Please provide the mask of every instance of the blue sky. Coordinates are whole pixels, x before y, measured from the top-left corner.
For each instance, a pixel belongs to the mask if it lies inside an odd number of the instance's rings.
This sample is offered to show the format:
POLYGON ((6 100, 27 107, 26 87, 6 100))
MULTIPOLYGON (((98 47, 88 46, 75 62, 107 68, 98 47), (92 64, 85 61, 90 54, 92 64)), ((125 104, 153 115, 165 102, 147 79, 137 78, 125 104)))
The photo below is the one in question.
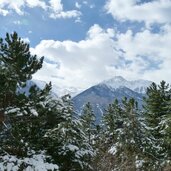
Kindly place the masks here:
MULTIPOLYGON (((90 1, 74 0, 69 1, 67 0, 60 1, 63 6, 63 11, 71 11, 75 10, 80 12, 80 16, 64 18, 60 17, 56 19, 50 17, 50 12, 39 7, 29 8, 29 6, 21 7, 20 8, 24 14, 20 15, 13 9, 9 9, 11 14, 4 16, 0 14, 0 20, 2 23, 3 27, 0 28, 2 36, 7 32, 17 31, 22 37, 28 37, 32 46, 34 46, 40 42, 40 40, 47 39, 51 39, 58 40, 62 41, 67 39, 77 41, 84 39, 87 31, 90 27, 96 23, 104 27, 108 27, 113 25, 112 17, 110 15, 106 15, 105 8, 104 10, 105 0, 93 0, 95 1, 89 0, 90 1)), ((46 0, 45 2, 48 6, 50 1, 46 0)))
POLYGON ((163 79, 170 82, 171 68, 171 50, 170 46, 171 42, 171 0, 82 0, 0 0, 0 36, 4 37, 5 33, 10 32, 17 31, 20 36, 26 41, 30 43, 31 48, 31 52, 40 56, 45 56, 45 61, 42 69, 33 78, 45 81, 52 81, 54 85, 68 88, 69 87, 79 88, 83 89, 91 86, 99 82, 117 75, 121 75, 128 79, 146 79, 158 82, 163 79))

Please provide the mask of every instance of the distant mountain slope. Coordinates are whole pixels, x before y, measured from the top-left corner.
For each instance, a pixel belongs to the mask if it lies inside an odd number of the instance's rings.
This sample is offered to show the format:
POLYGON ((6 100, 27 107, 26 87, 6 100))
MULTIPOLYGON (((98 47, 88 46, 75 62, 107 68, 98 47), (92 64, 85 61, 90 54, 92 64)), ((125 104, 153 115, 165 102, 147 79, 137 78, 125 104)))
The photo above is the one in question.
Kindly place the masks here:
POLYGON ((129 98, 127 99, 134 98, 138 103, 141 108, 142 104, 143 97, 145 93, 146 88, 152 83, 151 81, 141 80, 132 81, 128 81, 121 77, 115 77, 111 79, 104 81, 101 83, 89 88, 73 98, 74 108, 75 106, 76 111, 80 113, 82 110, 85 104, 89 102, 93 105, 92 106, 97 118, 97 122, 99 122, 103 113, 105 108, 117 98, 120 101, 125 97, 129 98))
MULTIPOLYGON (((85 104, 89 102, 93 105, 93 109, 97 117, 97 122, 99 122, 104 112, 105 108, 117 98, 120 101, 125 97, 129 98, 133 97, 136 101, 138 101, 140 107, 142 104, 142 100, 145 93, 147 87, 152 83, 151 81, 141 80, 129 81, 120 76, 118 76, 111 79, 107 80, 106 80, 98 84, 91 87, 84 91, 79 94, 78 94, 79 90, 74 88, 70 88, 68 89, 63 87, 61 88, 54 85, 52 87, 52 93, 53 97, 57 98, 68 93, 72 95, 72 99, 74 104, 75 110, 80 114, 85 104), (77 94, 74 98, 75 94, 77 94)), ((31 80, 27 82, 27 86, 19 91, 28 94, 29 92, 30 87, 35 84, 41 89, 45 88, 46 82, 38 80, 31 80)))
MULTIPOLYGON (((80 91, 81 93, 81 89, 79 89, 72 87, 60 87, 53 84, 52 85, 52 89, 51 91, 53 96, 56 97, 60 97, 64 95, 69 94, 73 97, 79 93, 80 91)), ((25 87, 21 89, 20 88, 20 92, 25 92, 27 95, 29 92, 29 90, 31 86, 36 85, 41 89, 43 89, 45 87, 46 83, 47 82, 43 81, 34 79, 32 80, 27 81, 27 83, 26 87, 25 87)))
MULTIPOLYGON (((29 94, 29 91, 32 86, 35 85, 40 89, 41 89, 45 88, 46 84, 46 82, 38 80, 28 80, 26 83, 26 87, 22 88, 21 87, 18 91, 21 93, 25 93, 28 97, 29 94)), ((58 95, 55 90, 57 88, 53 86, 51 92, 52 97, 54 98, 58 98, 58 95)))
POLYGON ((136 92, 140 93, 145 94, 146 90, 147 87, 151 85, 152 82, 151 81, 139 79, 140 80, 129 81, 124 78, 120 76, 115 76, 117 77, 114 77, 108 80, 103 81, 101 84, 104 84, 114 89, 122 87, 126 87, 136 92))

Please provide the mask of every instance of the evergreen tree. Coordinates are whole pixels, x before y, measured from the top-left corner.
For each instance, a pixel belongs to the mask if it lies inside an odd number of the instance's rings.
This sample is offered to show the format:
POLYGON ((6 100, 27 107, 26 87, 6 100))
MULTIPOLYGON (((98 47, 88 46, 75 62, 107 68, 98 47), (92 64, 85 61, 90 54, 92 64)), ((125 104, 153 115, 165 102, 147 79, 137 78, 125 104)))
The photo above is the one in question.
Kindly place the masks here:
POLYGON ((137 164, 143 159, 142 150, 143 152, 143 134, 142 129, 141 120, 139 119, 140 115, 138 111, 138 106, 137 101, 136 103, 134 99, 127 100, 127 98, 124 98, 121 105, 119 104, 117 100, 115 100, 113 104, 109 105, 104 116, 103 122, 105 127, 105 136, 107 140, 105 144, 103 144, 109 148, 106 149, 108 153, 108 159, 106 167, 110 168, 107 170, 133 170, 140 169, 143 167, 137 164))
MULTIPOLYGON (((149 126, 156 127, 157 127, 160 121, 162 116, 167 114, 168 112, 167 106, 167 102, 169 101, 171 97, 171 93, 169 87, 169 85, 164 81, 162 81, 158 87, 154 82, 149 88, 148 87, 146 93, 147 95, 144 100, 145 102, 145 106, 144 106, 146 117, 147 123, 148 121, 149 126)), ((157 132, 159 132, 158 129, 157 132)))
POLYGON ((164 147, 165 147, 167 152, 166 155, 166 160, 169 160, 170 166, 171 164, 171 100, 169 100, 168 103, 168 108, 167 106, 168 111, 167 112, 168 114, 163 117, 163 129, 161 133, 164 134, 164 147))
POLYGON ((18 36, 16 32, 12 33, 14 34, 9 35, 7 32, 6 37, 3 41, 2 37, 0 40, 0 79, 1 77, 0 98, 1 98, 0 105, 1 115, 4 115, 4 113, 7 109, 7 108, 12 106, 16 107, 18 101, 17 100, 17 92, 16 94, 17 88, 18 90, 20 86, 24 86, 26 85, 26 81, 31 79, 32 75, 33 74, 39 69, 42 67, 43 57, 38 60, 36 56, 37 55, 31 55, 29 50, 29 46, 28 44, 23 42, 18 36))
POLYGON ((122 127, 123 122, 122 121, 122 110, 120 105, 117 99, 113 102, 115 103, 109 104, 109 105, 105 111, 105 112, 102 119, 102 125, 98 128, 100 128, 97 135, 98 139, 96 139, 96 155, 94 159, 94 167, 95 171, 104 170, 113 170, 115 167, 115 160, 116 162, 114 155, 108 152, 113 145, 116 140, 116 129, 120 127, 122 127))
POLYGON ((25 43, 20 37, 19 38, 16 32, 13 32, 15 33, 9 35, 7 32, 5 40, 1 39, 0 42, 0 55, 1 63, 4 67, 6 69, 9 71, 11 80, 14 81, 20 85, 25 85, 26 81, 31 79, 33 74, 42 67, 43 59, 43 57, 38 60, 36 55, 31 55, 30 51, 29 50, 29 44, 25 43))
POLYGON ((164 81, 163 81, 157 86, 154 82, 147 90, 147 95, 145 99, 144 113, 145 117, 146 124, 148 128, 148 134, 150 135, 151 141, 153 145, 150 152, 149 150, 149 153, 153 154, 153 161, 154 159, 157 166, 155 166, 161 168, 165 165, 166 161, 170 161, 170 155, 169 153, 170 143, 168 140, 170 139, 170 135, 168 135, 168 131, 170 126, 170 114, 171 112, 169 103, 171 99, 171 91, 169 85, 164 81))
MULTIPOLYGON (((16 160, 12 164, 15 169, 23 170, 27 168, 34 169, 35 166, 30 167, 33 164, 25 162, 24 157, 36 157, 36 155, 42 156, 44 161, 46 160, 45 152, 42 141, 45 134, 49 128, 53 128, 61 121, 61 117, 58 111, 61 106, 60 100, 54 100, 50 94, 51 87, 51 83, 46 85, 41 91, 36 85, 31 87, 28 94, 22 93, 21 89, 26 86, 27 81, 31 79, 33 74, 42 67, 43 57, 39 59, 34 55, 30 55, 29 46, 26 42, 25 44, 18 36, 15 32, 11 35, 7 34, 5 40, 0 39, 0 79, 2 80, 0 83, 0 119, 1 129, 0 136, 1 140, 0 145, 1 145, 0 152, 1 157, 0 162, 7 153, 9 160, 9 162, 6 158, 6 162, 2 161, 5 165, 2 167, 6 168, 11 162, 10 156, 16 155, 16 160)), ((57 165, 51 165, 55 168, 57 168, 57 165)))
MULTIPOLYGON (((85 139, 86 143, 90 145, 92 149, 92 151, 96 152, 95 151, 96 145, 96 126, 95 122, 96 120, 95 115, 94 113, 91 105, 89 101, 84 107, 80 118, 81 118, 81 120, 82 128, 81 128, 85 135, 85 139)), ((88 163, 92 164, 92 156, 91 153, 88 157, 88 163)))
POLYGON ((123 112, 121 107, 117 99, 113 102, 115 103, 109 104, 109 105, 104 114, 103 119, 104 128, 106 136, 106 140, 108 140, 110 144, 113 143, 114 140, 116 136, 115 137, 115 132, 117 128, 121 128, 123 123, 123 112))
POLYGON ((91 170, 91 166, 89 164, 89 156, 93 156, 94 155, 92 147, 87 141, 86 137, 82 129, 82 126, 80 120, 76 117, 74 113, 72 104, 70 101, 70 97, 65 95, 62 99, 63 105, 61 108, 61 113, 60 113, 63 118, 63 121, 62 121, 56 125, 53 129, 49 129, 46 133, 44 137, 44 140, 46 144, 46 149, 49 155, 51 155, 54 161, 59 165, 60 171, 83 170, 91 170))
POLYGON ((0 76, 1 80, 0 91, 0 115, 5 119, 1 121, 1 128, 6 130, 4 138, 2 142, 6 141, 2 146, 3 150, 9 153, 17 154, 23 156, 26 152, 25 147, 27 143, 23 141, 23 139, 25 132, 22 133, 22 131, 29 121, 30 117, 34 117, 36 109, 30 104, 29 99, 26 95, 18 92, 18 90, 26 85, 26 81, 32 78, 32 74, 42 67, 43 57, 38 60, 35 55, 31 55, 29 49, 29 45, 21 40, 18 36, 16 32, 12 34, 6 34, 6 39, 0 39, 0 71, 1 69, 0 76), (8 119, 10 123, 7 127, 8 119))
POLYGON ((89 101, 84 107, 81 115, 82 123, 83 127, 83 131, 84 131, 87 137, 88 143, 92 145, 93 145, 93 143, 95 136, 95 119, 96 121, 94 113, 92 109, 92 107, 89 101))

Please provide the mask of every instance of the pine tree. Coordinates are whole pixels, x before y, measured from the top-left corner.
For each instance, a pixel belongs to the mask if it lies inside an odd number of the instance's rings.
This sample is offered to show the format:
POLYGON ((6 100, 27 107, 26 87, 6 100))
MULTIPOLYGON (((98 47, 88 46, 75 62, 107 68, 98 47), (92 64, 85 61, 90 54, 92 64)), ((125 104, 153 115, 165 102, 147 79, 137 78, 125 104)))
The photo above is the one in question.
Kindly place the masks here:
MULTIPOLYGON (((96 123, 95 125, 96 118, 91 105, 89 101, 84 107, 81 114, 81 120, 82 128, 81 128, 85 135, 85 139, 86 143, 90 145, 90 146, 94 152, 95 154, 96 146, 96 133, 97 135, 96 128, 96 123)), ((93 160, 91 153, 88 157, 88 163, 91 164, 92 164, 92 160, 93 160)))
MULTIPOLYGON (((158 126, 158 125, 160 121, 162 116, 166 114, 167 114, 167 101, 169 101, 171 96, 169 86, 166 82, 162 81, 160 85, 158 86, 154 83, 148 88, 147 89, 147 95, 144 100, 145 101, 145 105, 144 107, 146 115, 146 119, 149 125, 150 126, 154 127, 158 126)), ((158 130, 157 131, 158 133, 158 130)))
POLYGON ((96 121, 94 113, 92 109, 92 107, 89 101, 84 107, 81 115, 82 123, 83 127, 83 131, 84 131, 87 137, 87 139, 89 144, 93 145, 93 141, 95 140, 93 140, 95 137, 95 119, 96 121))
POLYGON ((104 116, 103 117, 103 121, 105 133, 107 138, 106 137, 106 141, 108 139, 109 142, 107 143, 113 143, 113 141, 115 138, 115 130, 118 128, 122 127, 123 121, 123 112, 119 103, 117 99, 113 102, 115 103, 109 104, 109 105, 105 112, 104 116))
POLYGON ((1 113, 4 113, 9 106, 16 106, 17 101, 16 96, 17 96, 16 92, 17 90, 20 86, 24 86, 26 85, 26 81, 31 79, 33 74, 39 69, 42 67, 43 60, 43 56, 39 61, 36 56, 37 55, 31 55, 29 50, 29 46, 28 44, 23 42, 18 36, 16 32, 12 33, 14 34, 9 35, 7 32, 6 37, 3 41, 2 37, 0 40, 0 77, 2 81, 1 80, 0 97, 1 97, 0 106, 1 113))
POLYGON ((4 151, 15 154, 16 153, 22 156, 25 152, 25 143, 23 143, 23 138, 20 138, 25 134, 20 134, 28 120, 28 117, 35 117, 33 113, 33 107, 30 105, 28 97, 24 94, 20 94, 17 90, 26 85, 26 81, 32 78, 32 74, 42 67, 43 57, 38 60, 36 56, 31 55, 29 49, 29 45, 21 40, 18 36, 16 32, 12 34, 6 34, 6 38, 3 40, 1 37, 0 42, 0 71, 1 69, 0 76, 1 80, 0 95, 0 115, 5 119, 1 121, 1 127, 6 130, 5 135, 6 137, 8 133, 8 138, 4 139, 6 144, 2 146, 4 151), (7 128, 7 118, 10 122, 7 128), (28 110, 22 110, 27 107, 28 110))
MULTIPOLYGON (((45 150, 43 144, 43 138, 45 134, 50 128, 54 128, 62 119, 59 112, 61 106, 60 100, 54 100, 50 94, 51 87, 51 83, 47 84, 41 91, 35 84, 30 88, 28 96, 19 90, 26 86, 26 82, 31 79, 33 74, 42 67, 43 57, 39 59, 34 55, 30 55, 29 46, 26 42, 25 44, 18 36, 15 32, 11 35, 7 34, 5 40, 0 39, 0 79, 2 80, 0 83, 0 122, 1 126, 0 135, 1 140, 0 145, 1 145, 0 152, 0 162, 6 164, 2 167, 6 168, 11 161, 10 157, 16 156, 16 160, 12 164, 15 169, 23 170, 27 168, 36 169, 29 163, 25 162, 24 157, 30 157, 40 155, 46 160, 45 150), (1 161, 5 156, 7 154, 9 161, 1 161)), ((57 165, 52 165, 56 168, 57 168, 57 165)), ((51 157, 49 155, 49 160, 51 157)))
POLYGON ((98 139, 96 139, 96 155, 94 159, 94 168, 96 171, 101 170, 113 170, 115 167, 115 160, 116 162, 114 155, 113 155, 108 152, 113 145, 116 140, 116 129, 123 126, 122 125, 123 123, 121 117, 122 119, 122 110, 120 105, 117 99, 113 102, 115 103, 109 104, 109 105, 105 111, 105 112, 102 119, 102 123, 99 128, 98 135, 97 134, 98 139))
POLYGON ((163 168, 170 159, 169 149, 170 147, 169 139, 170 135, 168 135, 168 128, 170 127, 169 120, 171 111, 170 110, 169 103, 171 99, 171 91, 169 85, 164 81, 162 81, 159 86, 154 83, 147 89, 147 96, 145 97, 145 101, 144 112, 147 130, 149 137, 149 138, 153 144, 152 146, 151 144, 151 149, 148 150, 148 153, 151 154, 151 159, 153 163, 153 165, 156 165, 156 168, 163 168))
POLYGON ((19 38, 16 32, 13 32, 15 33, 9 35, 7 32, 5 40, 4 42, 3 39, 1 39, 0 44, 0 56, 2 65, 8 70, 11 75, 10 77, 11 79, 12 80, 16 82, 20 85, 25 85, 26 81, 31 79, 33 74, 42 67, 43 59, 43 57, 40 58, 40 60, 38 60, 36 55, 31 55, 30 51, 29 50, 29 44, 25 43, 20 37, 19 38))
POLYGON ((61 111, 60 113, 63 119, 61 122, 56 125, 53 129, 49 129, 46 133, 44 137, 44 141, 46 145, 45 148, 50 156, 52 156, 53 160, 59 165, 60 171, 83 170, 90 170, 91 168, 90 164, 89 163, 89 156, 90 156, 94 155, 93 150, 90 144, 88 143, 87 142, 86 137, 82 129, 82 125, 80 120, 78 119, 74 113, 72 104, 70 101, 70 96, 67 95, 62 98, 62 102, 61 111))
POLYGON ((119 170, 134 170, 138 169, 137 162, 138 162, 142 159, 142 155, 141 154, 143 149, 142 146, 142 140, 143 140, 140 121, 139 118, 138 120, 139 116, 137 105, 138 106, 134 99, 127 100, 127 98, 124 98, 121 105, 120 106, 117 100, 111 105, 109 105, 107 112, 108 112, 106 116, 103 117, 107 118, 105 120, 105 124, 107 128, 108 136, 106 137, 111 137, 110 140, 110 144, 108 144, 108 152, 113 155, 113 159, 111 156, 110 158, 112 159, 110 163, 107 164, 110 165, 110 169, 119 170))
MULTIPOLYGON (((171 165, 171 100, 169 100, 168 103, 168 108, 167 106, 168 111, 167 112, 168 114, 163 117, 163 125, 162 123, 163 129, 161 133, 164 135, 164 146, 166 151, 166 155, 165 157, 169 164, 171 165)), ((171 170, 171 167, 170 168, 171 170)))

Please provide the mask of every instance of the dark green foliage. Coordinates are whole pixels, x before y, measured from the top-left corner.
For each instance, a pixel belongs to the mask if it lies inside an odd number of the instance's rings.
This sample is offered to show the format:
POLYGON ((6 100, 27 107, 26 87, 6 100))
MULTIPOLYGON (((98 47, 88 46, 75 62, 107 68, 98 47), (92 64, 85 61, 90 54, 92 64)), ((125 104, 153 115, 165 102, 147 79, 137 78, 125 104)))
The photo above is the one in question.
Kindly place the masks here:
MULTIPOLYGON (((107 139, 111 140, 110 141, 114 140, 115 134, 115 130, 119 128, 122 128, 123 124, 123 110, 122 110, 120 105, 117 99, 113 102, 115 103, 109 104, 108 108, 107 108, 103 118, 103 122, 104 126, 105 134, 107 134, 107 139)), ((111 141, 110 143, 112 143, 111 141)))
POLYGON ((148 88, 147 89, 147 95, 145 99, 144 98, 145 103, 144 110, 145 108, 146 118, 147 120, 149 125, 153 127, 156 127, 159 123, 163 115, 166 115, 169 111, 168 112, 168 107, 167 103, 171 98, 171 91, 169 85, 165 83, 167 82, 162 81, 158 86, 154 83, 148 88))
POLYGON ((86 169, 86 170, 90 170, 91 168, 89 162, 89 157, 93 157, 93 150, 91 146, 87 141, 86 138, 87 138, 82 130, 82 125, 79 119, 75 117, 73 109, 72 104, 70 101, 70 97, 65 95, 62 99, 63 104, 61 107, 61 116, 63 117, 63 121, 62 121, 56 125, 56 127, 47 131, 44 137, 45 146, 44 146, 47 150, 48 154, 51 155, 55 163, 59 165, 61 171, 65 171, 78 170, 80 171, 86 169))
POLYGON ((35 72, 42 67, 43 57, 39 61, 36 56, 31 55, 29 49, 29 45, 21 40, 18 36, 16 32, 10 35, 7 32, 5 40, 1 39, 0 42, 0 80, 1 78, 0 87, 0 111, 1 111, 0 115, 5 118, 1 123, 1 128, 7 130, 4 132, 6 138, 2 140, 4 144, 2 146, 3 150, 10 154, 14 154, 22 156, 26 155, 28 147, 25 146, 29 145, 25 142, 25 137, 27 136, 28 124, 31 123, 30 119, 35 117, 31 110, 37 110, 31 104, 31 100, 24 94, 16 93, 20 86, 26 86, 26 81, 30 79, 35 72))
POLYGON ((84 106, 81 116, 83 128, 83 132, 84 131, 87 137, 87 143, 91 144, 92 146, 93 144, 93 143, 95 136, 95 121, 96 119, 93 111, 92 108, 91 104, 89 102, 84 106))
POLYGON ((114 118, 113 118, 115 125, 115 127, 112 132, 108 132, 114 134, 112 144, 110 145, 109 152, 115 156, 115 160, 113 164, 113 168, 117 168, 123 170, 129 169, 131 170, 135 170, 136 168, 136 162, 139 158, 139 156, 141 153, 141 136, 142 136, 139 122, 138 117, 137 105, 133 98, 128 101, 125 97, 122 102, 122 105, 120 106, 117 105, 116 100, 114 104, 113 103, 114 118))
POLYGON ((31 55, 30 51, 29 50, 29 44, 25 43, 24 42, 17 34, 15 31, 14 33, 9 35, 7 32, 5 40, 4 42, 1 38, 0 45, 0 53, 1 65, 3 65, 5 69, 6 68, 7 68, 10 74, 10 78, 16 82, 20 85, 25 85, 25 83, 26 81, 31 79, 33 74, 42 67, 43 59, 43 57, 38 60, 36 55, 31 55))
POLYGON ((161 165, 165 165, 166 161, 169 161, 171 156, 170 150, 170 140, 171 134, 167 132, 169 131, 171 125, 170 122, 171 110, 170 106, 171 96, 171 90, 169 85, 168 83, 167 85, 165 81, 162 81, 159 86, 154 83, 147 89, 147 95, 145 99, 144 113, 145 117, 146 124, 149 129, 147 131, 150 136, 151 140, 152 143, 153 141, 153 147, 147 151, 151 154, 153 154, 152 158, 156 160, 157 158, 158 167, 164 167, 161 165))
POLYGON ((38 60, 36 56, 31 55, 29 50, 29 46, 28 44, 23 42, 18 36, 16 32, 10 35, 7 32, 5 40, 1 39, 0 40, 0 81, 1 79, 0 86, 0 107, 1 115, 5 115, 5 111, 6 113, 12 108, 17 108, 24 101, 28 101, 25 99, 27 99, 25 95, 20 95, 16 93, 20 86, 25 86, 27 80, 31 79, 32 75, 33 74, 39 69, 42 67, 43 57, 38 60))

